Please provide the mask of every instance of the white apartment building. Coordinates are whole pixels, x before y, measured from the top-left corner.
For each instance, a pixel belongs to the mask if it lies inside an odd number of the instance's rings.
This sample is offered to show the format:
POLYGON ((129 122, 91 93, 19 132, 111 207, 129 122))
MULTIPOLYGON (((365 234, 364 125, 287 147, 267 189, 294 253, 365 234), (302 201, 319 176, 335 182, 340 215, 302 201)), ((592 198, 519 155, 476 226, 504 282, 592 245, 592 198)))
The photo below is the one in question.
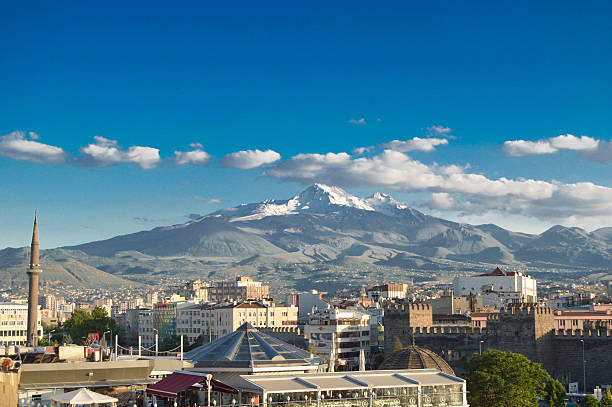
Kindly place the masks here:
POLYGON ((288 303, 295 305, 299 308, 299 317, 302 318, 318 310, 326 309, 330 308, 330 304, 324 299, 323 300, 323 295, 328 294, 325 292, 319 292, 316 290, 310 290, 312 291, 293 294, 288 295, 288 303))
POLYGON ((490 273, 475 276, 461 277, 456 277, 453 282, 453 290, 455 296, 482 295, 488 293, 497 293, 500 298, 512 303, 537 303, 537 284, 535 279, 527 275, 520 272, 505 272, 497 268, 490 273))
POLYGON ((316 352, 320 356, 328 359, 333 345, 335 350, 336 364, 340 369, 352 370, 359 366, 360 351, 362 348, 368 361, 370 357, 371 339, 370 314, 354 310, 334 309, 319 310, 311 315, 304 329, 310 345, 316 352))
POLYGON ((403 299, 407 297, 408 290, 411 285, 403 283, 401 284, 388 284, 378 285, 371 288, 367 290, 367 296, 377 301, 380 299, 403 299))
MULTIPOLYGON (((9 345, 25 345, 27 342, 27 327, 28 307, 27 303, 25 304, 10 302, 0 302, 0 345, 8 346, 9 345)), ((42 329, 40 315, 40 309, 38 315, 37 328, 38 336, 42 337, 42 329)))
POLYGON ((155 335, 153 323, 153 310, 149 308, 144 308, 139 310, 138 321, 138 336, 140 336, 142 342, 142 346, 149 347, 155 344, 155 335))
POLYGON ((176 334, 185 336, 188 343, 193 343, 200 335, 204 336, 206 343, 210 339, 214 340, 234 331, 246 321, 256 328, 291 327, 297 327, 298 308, 294 306, 279 305, 266 301, 257 302, 251 301, 241 302, 223 303, 214 305, 208 304, 192 306, 178 311, 176 334))

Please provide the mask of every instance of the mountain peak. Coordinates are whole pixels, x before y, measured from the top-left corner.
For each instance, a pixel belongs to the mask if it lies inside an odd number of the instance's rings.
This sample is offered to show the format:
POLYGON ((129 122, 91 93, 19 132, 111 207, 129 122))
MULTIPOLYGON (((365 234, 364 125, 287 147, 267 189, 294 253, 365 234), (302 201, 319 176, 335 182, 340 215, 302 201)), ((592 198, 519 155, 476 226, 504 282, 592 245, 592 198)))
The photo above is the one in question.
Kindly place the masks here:
POLYGON ((237 207, 220 210, 210 215, 220 216, 231 221, 248 221, 261 219, 270 216, 292 215, 306 213, 326 214, 351 209, 355 209, 397 217, 408 217, 416 221, 421 221, 425 219, 425 215, 397 201, 388 194, 378 192, 367 198, 359 198, 336 186, 331 186, 319 183, 314 183, 292 198, 287 200, 267 200, 259 203, 243 204, 237 207))
POLYGON ((333 186, 328 186, 323 184, 315 183, 303 191, 297 196, 293 198, 298 200, 303 208, 312 210, 321 209, 330 209, 329 206, 334 205, 352 207, 359 209, 374 211, 374 209, 368 205, 363 200, 348 193, 339 187, 333 186))

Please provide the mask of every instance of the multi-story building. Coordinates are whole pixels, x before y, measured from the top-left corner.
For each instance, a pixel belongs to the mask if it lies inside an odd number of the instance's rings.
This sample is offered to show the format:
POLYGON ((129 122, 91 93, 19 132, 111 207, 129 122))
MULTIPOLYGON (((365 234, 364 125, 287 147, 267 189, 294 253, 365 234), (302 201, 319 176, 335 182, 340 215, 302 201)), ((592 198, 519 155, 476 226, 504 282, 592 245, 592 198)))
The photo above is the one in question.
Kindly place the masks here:
POLYGON ((208 283, 204 283, 199 280, 195 280, 187 283, 180 289, 180 294, 189 299, 198 299, 203 302, 208 302, 208 294, 210 286, 208 283))
POLYGON ((453 291, 456 296, 460 296, 479 295, 495 293, 502 299, 506 298, 508 303, 537 303, 537 284, 535 279, 527 275, 520 272, 505 272, 498 268, 489 273, 475 276, 461 277, 456 277, 453 282, 453 291))
POLYGON ((154 345, 155 341, 155 334, 153 320, 153 310, 150 308, 143 308, 138 310, 138 336, 140 336, 142 342, 142 346, 147 347, 154 345))
POLYGON ((384 284, 375 286, 367 290, 367 295, 375 300, 384 299, 401 299, 406 298, 408 292, 409 284, 384 284))
POLYGON ((448 315, 459 314, 464 314, 470 312, 481 312, 484 308, 484 299, 482 295, 455 296, 452 289, 443 291, 445 292, 438 298, 436 298, 425 301, 425 303, 430 305, 434 314, 448 315))
POLYGON ((47 294, 45 295, 40 295, 39 298, 39 304, 41 307, 41 309, 47 309, 53 311, 57 311, 57 305, 58 301, 54 295, 47 294))
POLYGON ((310 345, 319 356, 329 357, 333 346, 337 364, 339 369, 352 370, 358 368, 359 364, 360 351, 363 350, 368 361, 370 357, 371 337, 370 314, 354 310, 334 309, 318 311, 311 315, 304 329, 310 345))
POLYGON ((151 306, 154 304, 159 302, 159 292, 157 291, 151 291, 146 294, 146 304, 151 306))
POLYGON ((195 342, 201 334, 204 338, 204 341, 213 340, 232 332, 246 322, 257 328, 297 327, 298 308, 294 306, 279 305, 266 301, 247 301, 229 303, 196 305, 179 310, 176 327, 176 334, 185 336, 189 344, 195 342))
MULTIPOLYGON (((27 304, 16 303, 12 302, 0 302, 0 345, 25 345, 27 342, 27 328, 28 306, 27 304)), ((39 309, 37 321, 37 331, 38 337, 42 337, 42 329, 39 309)))
POLYGON ((152 308, 140 309, 138 315, 138 334, 141 338, 143 347, 149 347, 155 344, 155 335, 158 334, 158 343, 160 344, 167 340, 173 335, 177 334, 177 317, 183 308, 193 306, 193 302, 171 302, 167 303, 160 303, 154 304, 152 308))
POLYGON ((293 294, 288 295, 288 303, 296 305, 299 309, 299 317, 303 318, 317 310, 321 310, 330 308, 330 304, 322 296, 328 293, 324 292, 320 292, 316 290, 310 290, 312 291, 293 294))
MULTIPOLYGON (((261 282, 252 280, 251 278, 244 276, 240 276, 233 280, 224 280, 211 282, 207 294, 208 301, 215 302, 220 302, 228 300, 259 300, 269 298, 269 286, 265 285, 261 282)), ((200 289, 204 289, 203 285, 200 289)))

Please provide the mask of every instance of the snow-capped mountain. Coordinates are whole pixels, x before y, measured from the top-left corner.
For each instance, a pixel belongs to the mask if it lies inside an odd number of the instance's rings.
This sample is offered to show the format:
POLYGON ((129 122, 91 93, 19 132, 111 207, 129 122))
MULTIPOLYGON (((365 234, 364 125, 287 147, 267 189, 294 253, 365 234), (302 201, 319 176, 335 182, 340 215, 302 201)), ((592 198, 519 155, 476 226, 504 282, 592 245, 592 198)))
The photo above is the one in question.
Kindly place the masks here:
POLYGON ((403 217, 407 216, 419 220, 424 220, 427 216, 397 201, 389 195, 378 192, 367 198, 360 198, 352 195, 338 187, 315 183, 291 199, 285 200, 267 200, 263 202, 254 204, 244 204, 234 208, 220 210, 211 215, 218 216, 233 222, 240 221, 258 220, 267 217, 310 213, 327 214, 350 208, 380 213, 390 216, 403 217))
MULTIPOLYGON (((50 267, 53 260, 59 271, 68 259, 73 259, 71 274, 89 273, 91 268, 124 277, 136 279, 142 274, 156 275, 184 269, 186 265, 197 271, 207 264, 230 269, 237 267, 250 267, 257 272, 272 265, 291 268, 298 264, 324 263, 347 266, 348 271, 358 264, 385 268, 390 266, 416 270, 463 270, 487 268, 492 265, 509 265, 556 269, 570 268, 596 270, 607 269, 612 259, 612 228, 604 228, 590 233, 580 228, 555 226, 538 235, 513 232, 492 224, 482 225, 463 224, 426 215, 397 201, 387 194, 377 193, 365 198, 356 197, 337 187, 315 184, 290 199, 244 204, 234 208, 224 209, 182 224, 162 227, 75 246, 44 251, 45 260, 50 267)), ((15 249, 0 250, 0 268, 22 271, 28 256, 15 256, 15 249)), ((289 271, 284 277, 292 279, 289 271)))

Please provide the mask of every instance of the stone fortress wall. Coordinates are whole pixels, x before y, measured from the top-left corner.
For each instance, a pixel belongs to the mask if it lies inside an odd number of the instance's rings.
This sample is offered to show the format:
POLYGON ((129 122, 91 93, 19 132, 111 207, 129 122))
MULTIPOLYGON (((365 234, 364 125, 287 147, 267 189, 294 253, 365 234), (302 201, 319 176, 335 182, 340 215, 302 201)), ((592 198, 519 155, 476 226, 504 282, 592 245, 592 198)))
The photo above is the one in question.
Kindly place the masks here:
POLYGON ((483 352, 487 349, 495 349, 523 354, 531 360, 539 363, 556 378, 566 385, 570 382, 579 382, 581 390, 583 381, 582 356, 582 339, 584 342, 587 389, 597 385, 612 384, 612 331, 608 329, 564 331, 554 329, 554 316, 552 308, 527 306, 505 308, 498 314, 491 314, 488 319, 486 328, 456 327, 435 327, 430 316, 431 310, 428 306, 419 304, 393 304, 386 307, 384 319, 385 333, 385 357, 391 354, 395 337, 398 337, 404 346, 410 345, 413 340, 419 346, 426 347, 442 356, 458 374, 464 373, 464 365, 471 355, 479 352, 481 345, 483 352))

